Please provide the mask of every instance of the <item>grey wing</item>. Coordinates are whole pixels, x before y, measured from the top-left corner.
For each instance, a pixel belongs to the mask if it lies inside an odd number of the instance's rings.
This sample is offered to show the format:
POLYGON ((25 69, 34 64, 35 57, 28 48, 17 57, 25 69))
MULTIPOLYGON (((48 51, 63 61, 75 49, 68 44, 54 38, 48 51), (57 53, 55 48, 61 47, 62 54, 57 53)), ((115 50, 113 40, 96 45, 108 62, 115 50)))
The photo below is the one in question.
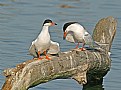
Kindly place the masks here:
POLYGON ((36 50, 35 44, 34 41, 33 41, 29 49, 29 54, 36 58, 37 57, 38 57, 36 50))
POLYGON ((49 54, 58 54, 60 51, 59 43, 51 41, 51 44, 48 51, 49 54))
POLYGON ((86 44, 90 46, 90 47, 94 47, 94 42, 91 35, 87 32, 85 32, 85 34, 83 38, 85 43, 86 44))

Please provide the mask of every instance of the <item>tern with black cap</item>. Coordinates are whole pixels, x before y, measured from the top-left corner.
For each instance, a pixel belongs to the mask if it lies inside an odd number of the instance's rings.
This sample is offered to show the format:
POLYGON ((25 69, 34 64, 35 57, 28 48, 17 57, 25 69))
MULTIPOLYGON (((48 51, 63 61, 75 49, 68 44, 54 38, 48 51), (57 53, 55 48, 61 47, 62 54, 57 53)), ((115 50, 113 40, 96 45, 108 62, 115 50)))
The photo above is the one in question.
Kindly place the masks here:
POLYGON ((42 58, 41 56, 40 58, 40 54, 44 53, 46 57, 46 59, 50 60, 52 58, 49 58, 47 54, 46 53, 46 52, 49 48, 51 45, 51 43, 49 31, 49 27, 51 26, 58 25, 55 23, 51 21, 53 20, 47 19, 46 19, 43 24, 42 29, 40 33, 37 38, 33 41, 29 49, 30 56, 31 54, 33 57, 37 57, 40 61, 42 58))
POLYGON ((83 51, 84 50, 86 50, 84 47, 85 44, 90 45, 88 46, 93 47, 93 41, 92 37, 86 30, 82 25, 77 22, 67 22, 69 23, 65 23, 63 27, 63 33, 64 31, 63 38, 64 39, 65 39, 70 42, 74 43, 78 43, 76 46, 77 49, 79 45, 79 43, 83 43, 82 48, 79 49, 83 51))

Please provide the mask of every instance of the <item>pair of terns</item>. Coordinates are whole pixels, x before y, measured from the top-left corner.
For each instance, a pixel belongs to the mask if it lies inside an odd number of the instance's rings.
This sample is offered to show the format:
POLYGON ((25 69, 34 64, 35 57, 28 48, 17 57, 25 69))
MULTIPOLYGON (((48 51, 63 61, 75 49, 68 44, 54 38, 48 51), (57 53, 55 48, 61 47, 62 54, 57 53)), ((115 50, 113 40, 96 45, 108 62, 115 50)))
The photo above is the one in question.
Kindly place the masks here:
MULTIPOLYGON (((47 19, 46 19, 43 24, 42 29, 40 33, 37 38, 33 41, 29 49, 30 56, 31 54, 34 58, 38 58, 40 60, 43 58, 39 55, 44 53, 45 54, 45 58, 49 60, 51 60, 50 56, 49 58, 47 54, 46 55, 47 50, 50 54, 51 53, 57 54, 60 50, 59 44, 57 42, 53 42, 50 37, 49 31, 49 27, 51 26, 58 25, 55 23, 51 21, 53 20, 47 19)), ((91 35, 86 31, 84 27, 77 22, 67 22, 69 23, 65 23, 63 27, 63 31, 64 33, 63 38, 70 42, 74 43, 78 43, 76 47, 77 49, 79 45, 79 43, 83 43, 82 49, 81 47, 80 50, 85 50, 84 45, 86 44, 90 46, 91 47, 93 47, 93 41, 91 35)))

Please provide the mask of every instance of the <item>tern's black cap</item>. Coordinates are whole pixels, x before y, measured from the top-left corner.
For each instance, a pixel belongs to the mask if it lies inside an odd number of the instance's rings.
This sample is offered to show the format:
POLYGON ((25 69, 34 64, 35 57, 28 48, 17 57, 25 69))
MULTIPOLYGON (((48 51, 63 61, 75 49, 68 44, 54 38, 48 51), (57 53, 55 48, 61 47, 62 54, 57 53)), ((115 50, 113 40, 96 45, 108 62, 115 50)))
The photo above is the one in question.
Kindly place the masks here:
MULTIPOLYGON (((46 23, 53 23, 52 20, 48 19, 46 19, 43 24, 44 25, 46 23)), ((58 25, 56 23, 53 24, 58 25)))
POLYGON ((63 27, 63 32, 65 32, 66 28, 70 25, 75 23, 79 23, 77 22, 67 22, 69 23, 65 23, 63 27))
POLYGON ((48 19, 46 19, 43 24, 48 23, 52 23, 52 20, 48 19))

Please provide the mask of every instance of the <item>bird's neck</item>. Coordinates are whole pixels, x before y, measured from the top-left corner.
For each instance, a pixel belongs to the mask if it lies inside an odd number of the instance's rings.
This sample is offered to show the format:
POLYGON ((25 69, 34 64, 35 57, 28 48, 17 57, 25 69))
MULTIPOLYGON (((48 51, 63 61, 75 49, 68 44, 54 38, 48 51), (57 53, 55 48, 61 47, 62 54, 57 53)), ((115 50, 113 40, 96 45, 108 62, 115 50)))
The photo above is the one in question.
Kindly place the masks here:
POLYGON ((49 27, 50 26, 43 26, 42 30, 45 31, 43 30, 48 31, 49 27))
POLYGON ((44 26, 43 25, 42 30, 39 35, 39 37, 45 35, 43 36, 49 35, 49 31, 47 30, 49 30, 49 26, 44 26))

